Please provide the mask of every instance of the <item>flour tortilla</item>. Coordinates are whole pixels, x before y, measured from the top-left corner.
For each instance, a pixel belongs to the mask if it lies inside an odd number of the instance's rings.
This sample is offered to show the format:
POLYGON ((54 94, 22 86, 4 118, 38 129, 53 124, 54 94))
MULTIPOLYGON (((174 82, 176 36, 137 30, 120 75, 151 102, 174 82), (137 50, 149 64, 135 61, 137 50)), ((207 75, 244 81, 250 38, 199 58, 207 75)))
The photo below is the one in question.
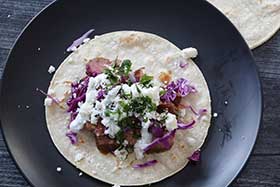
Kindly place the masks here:
MULTIPOLYGON (((120 31, 102 35, 90 41, 82 46, 76 51, 67 57, 57 70, 50 84, 48 93, 57 98, 65 102, 69 96, 70 90, 70 86, 69 81, 73 82, 79 80, 85 76, 85 65, 89 59, 97 57, 104 57, 112 60, 117 57, 120 59, 130 59, 134 65, 132 67, 134 70, 145 66, 147 74, 154 75, 157 79, 161 70, 172 70, 173 79, 184 77, 188 79, 196 88, 198 92, 187 96, 186 102, 193 105, 194 108, 199 109, 205 108, 208 112, 200 118, 192 129, 186 130, 178 130, 175 137, 175 143, 170 150, 162 153, 145 155, 145 159, 135 161, 135 155, 131 153, 126 161, 119 161, 116 157, 111 154, 105 155, 99 152, 96 147, 93 135, 85 131, 81 131, 77 136, 85 142, 73 146, 65 135, 67 131, 67 126, 69 122, 69 114, 63 109, 55 104, 46 107, 46 117, 48 129, 52 139, 57 148, 66 159, 82 171, 95 178, 111 184, 128 185, 142 185, 156 182, 174 174, 184 168, 188 162, 188 158, 195 151, 201 147, 206 137, 211 117, 210 98, 208 88, 205 80, 201 72, 192 60, 188 60, 189 66, 184 69, 180 68, 176 63, 182 58, 180 49, 168 41, 156 35, 147 33, 132 31, 120 31), (130 164, 142 163, 155 158, 158 162, 155 166, 139 169, 133 169, 130 164)), ((196 117, 187 108, 185 120, 189 120, 196 117)))
POLYGON ((280 0, 207 0, 216 7, 227 16, 240 32, 245 39, 250 48, 253 49, 261 45, 268 40, 277 32, 280 27, 280 0))

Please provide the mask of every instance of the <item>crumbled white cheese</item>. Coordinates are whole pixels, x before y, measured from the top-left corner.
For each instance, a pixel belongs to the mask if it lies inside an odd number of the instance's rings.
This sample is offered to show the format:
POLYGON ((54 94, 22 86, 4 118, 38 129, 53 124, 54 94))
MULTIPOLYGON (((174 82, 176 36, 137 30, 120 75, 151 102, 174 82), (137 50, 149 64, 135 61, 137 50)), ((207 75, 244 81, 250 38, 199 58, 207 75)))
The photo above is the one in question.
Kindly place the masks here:
POLYGON ((213 113, 213 117, 215 118, 218 117, 218 113, 213 113))
POLYGON ((92 103, 86 102, 82 104, 79 109, 79 113, 85 120, 89 120, 89 117, 91 113, 93 107, 92 103))
POLYGON ((111 187, 122 187, 120 185, 116 184, 115 184, 111 187))
POLYGON ((125 160, 127 158, 128 152, 126 149, 120 149, 122 150, 117 149, 114 151, 114 155, 120 160, 125 160))
POLYGON ((56 92, 52 89, 49 89, 48 92, 49 95, 52 95, 56 92))
POLYGON ((83 43, 88 43, 86 42, 90 41, 90 38, 85 38, 83 41, 83 43))
POLYGON ((153 87, 145 88, 146 87, 142 88, 139 84, 134 84, 130 86, 126 84, 123 84, 122 86, 122 90, 123 90, 125 94, 132 94, 132 97, 137 97, 141 95, 150 97, 155 104, 158 105, 160 100, 159 91, 160 93, 160 86, 158 86, 154 85, 153 87), (140 90, 140 94, 139 92, 138 90, 140 90))
POLYGON ((134 85, 131 85, 130 90, 131 95, 132 93, 132 97, 138 97, 140 94, 138 90, 137 91, 137 86, 138 88, 140 87, 136 84, 132 84, 134 85))
POLYGON ((94 170, 92 170, 92 174, 94 174, 94 175, 98 173, 94 170))
POLYGON ((98 93, 96 89, 97 87, 101 86, 107 81, 109 81, 106 78, 107 76, 103 74, 101 74, 95 77, 91 77, 89 80, 88 87, 86 94, 86 99, 84 103, 80 104, 79 112, 76 118, 70 124, 70 130, 74 132, 77 132, 82 129, 85 123, 90 120, 91 114, 91 113, 93 110, 93 105, 96 101, 96 98, 98 93))
POLYGON ((148 132, 148 128, 149 128, 150 123, 149 121, 145 123, 143 121, 142 125, 141 134, 141 138, 138 140, 137 141, 135 145, 134 144, 134 149, 135 155, 137 159, 142 159, 144 156, 144 154, 143 150, 146 146, 152 142, 152 135, 148 132))
POLYGON ((80 116, 82 115, 77 115, 77 117, 70 123, 69 127, 72 132, 76 132, 76 133, 83 128, 84 124, 86 121, 87 120, 85 120, 80 116))
POLYGON ((77 162, 82 161, 80 160, 84 159, 84 154, 82 153, 77 153, 76 155, 75 153, 74 161, 77 162))
POLYGON ((55 73, 55 69, 56 70, 54 66, 50 65, 48 69, 48 71, 51 75, 54 71, 55 73))
POLYGON ((186 48, 182 50, 183 56, 185 59, 193 58, 197 57, 198 53, 197 49, 190 47, 191 48, 186 48))
POLYGON ((168 131, 171 131, 177 128, 177 122, 176 115, 169 113, 167 114, 167 118, 165 122, 165 125, 168 131))
POLYGON ((123 141, 123 146, 127 146, 128 145, 128 141, 126 140, 123 141))
POLYGON ((44 105, 47 106, 51 106, 52 102, 52 99, 48 97, 46 97, 44 101, 44 105))
POLYGON ((159 86, 155 86, 153 87, 147 88, 143 88, 141 89, 141 93, 145 96, 147 96, 151 98, 153 103, 155 103, 157 105, 159 104, 160 98, 159 94, 160 90, 160 87, 159 86))
POLYGON ((115 133, 116 135, 120 129, 120 127, 116 125, 116 121, 114 120, 110 117, 104 117, 101 122, 106 128, 107 126, 107 128, 104 132, 104 133, 109 135, 112 139, 113 138, 115 137, 115 133))
POLYGON ((153 112, 149 112, 145 113, 145 117, 147 117, 149 119, 157 119, 158 115, 157 117, 158 113, 155 111, 151 111, 153 112))
POLYGON ((61 167, 57 167, 56 170, 57 172, 61 172, 62 170, 62 168, 61 167))

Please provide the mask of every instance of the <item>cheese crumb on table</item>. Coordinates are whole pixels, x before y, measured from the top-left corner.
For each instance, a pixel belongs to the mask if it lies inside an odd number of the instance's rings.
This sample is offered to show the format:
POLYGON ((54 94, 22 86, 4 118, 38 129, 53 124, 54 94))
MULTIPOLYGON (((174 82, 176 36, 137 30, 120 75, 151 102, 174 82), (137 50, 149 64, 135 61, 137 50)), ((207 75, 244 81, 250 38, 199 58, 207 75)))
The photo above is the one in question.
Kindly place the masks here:
POLYGON ((54 66, 50 65, 48 71, 51 75, 54 71, 55 73, 55 69, 56 70, 54 66))
POLYGON ((61 172, 62 170, 62 168, 61 167, 57 167, 56 170, 57 172, 61 172))

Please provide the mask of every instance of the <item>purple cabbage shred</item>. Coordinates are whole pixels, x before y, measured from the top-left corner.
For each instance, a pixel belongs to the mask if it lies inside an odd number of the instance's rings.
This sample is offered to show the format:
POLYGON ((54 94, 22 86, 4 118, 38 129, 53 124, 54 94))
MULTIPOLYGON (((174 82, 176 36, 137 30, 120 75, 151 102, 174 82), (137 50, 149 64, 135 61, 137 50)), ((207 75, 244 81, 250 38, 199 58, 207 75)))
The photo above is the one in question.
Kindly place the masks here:
POLYGON ((190 109, 197 117, 198 115, 198 119, 199 118, 206 113, 207 113, 207 109, 199 109, 199 111, 196 111, 191 105, 187 107, 190 109))
POLYGON ((172 144, 170 143, 174 137, 176 132, 176 130, 172 130, 174 131, 171 131, 166 134, 162 137, 161 138, 157 138, 151 142, 148 146, 143 149, 144 152, 146 152, 150 150, 152 148, 158 145, 162 145, 166 148, 165 149, 169 150, 172 146, 172 144))
POLYGON ((105 91, 101 89, 101 90, 98 91, 96 99, 99 101, 100 101, 105 98, 104 94, 105 96, 105 91))
POLYGON ((42 90, 38 88, 36 88, 36 91, 40 91, 39 92, 47 97, 48 97, 55 103, 59 105, 59 103, 60 101, 56 98, 48 94, 42 90))
POLYGON ((71 52, 76 50, 78 46, 80 46, 83 42, 84 40, 88 38, 91 33, 94 32, 94 29, 91 29, 88 31, 79 38, 74 41, 67 49, 67 52, 71 52))
POLYGON ((161 127, 157 125, 155 124, 157 123, 150 125, 149 130, 148 128, 149 132, 154 136, 152 137, 158 138, 163 136, 164 134, 164 129, 161 127))
POLYGON ((189 81, 183 78, 181 78, 176 81, 177 82, 172 81, 171 83, 167 85, 166 89, 166 93, 162 96, 160 97, 161 101, 166 102, 171 102, 175 100, 176 99, 176 95, 178 94, 183 97, 186 96, 191 93, 195 93, 196 91, 196 89, 192 86, 190 85, 189 81))
POLYGON ((136 164, 132 166, 134 169, 138 169, 147 167, 155 165, 158 161, 156 160, 151 160, 149 161, 148 161, 142 164, 136 164))
POLYGON ((87 88, 88 87, 89 77, 85 77, 81 82, 77 83, 72 83, 71 88, 71 95, 68 101, 67 102, 68 108, 67 112, 70 112, 71 114, 70 118, 71 117, 70 121, 72 121, 76 118, 77 114, 78 103, 80 102, 84 102, 85 100, 87 88))
POLYGON ((191 161, 198 162, 200 159, 200 151, 198 150, 196 151, 189 157, 187 158, 191 161))
POLYGON ((71 132, 71 131, 67 133, 66 134, 66 135, 69 139, 71 142, 71 144, 75 144, 78 143, 77 133, 71 132))
POLYGON ((177 126, 178 124, 178 129, 183 129, 181 130, 189 129, 193 127, 196 121, 194 120, 189 123, 178 123, 177 126))

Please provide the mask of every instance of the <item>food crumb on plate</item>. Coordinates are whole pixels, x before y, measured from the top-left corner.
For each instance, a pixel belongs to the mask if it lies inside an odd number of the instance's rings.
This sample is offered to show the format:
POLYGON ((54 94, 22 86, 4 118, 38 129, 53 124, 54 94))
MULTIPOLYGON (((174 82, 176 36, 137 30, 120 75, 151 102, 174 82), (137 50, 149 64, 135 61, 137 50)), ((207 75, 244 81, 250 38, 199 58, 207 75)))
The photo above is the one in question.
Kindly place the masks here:
POLYGON ((228 105, 228 101, 227 100, 223 102, 225 103, 223 104, 228 105))
POLYGON ((111 187, 122 187, 120 185, 116 184, 115 184, 111 187))
POLYGON ((10 18, 11 17, 10 13, 8 16, 7 14, 7 18, 10 18))
POLYGON ((75 156, 74 160, 76 161, 74 162, 78 162, 82 160, 83 158, 84 160, 84 154, 82 153, 77 153, 75 156))
POLYGON ((21 108, 21 105, 17 105, 17 108, 21 108))
POLYGON ((214 112, 216 113, 213 113, 213 117, 215 118, 218 117, 218 113, 214 112))
POLYGON ((57 172, 61 172, 62 170, 62 168, 61 167, 57 167, 56 170, 57 172))
POLYGON ((80 171, 79 176, 82 176, 84 174, 81 172, 80 171))
POLYGON ((39 47, 36 49, 39 51, 42 49, 39 47))
POLYGON ((98 173, 96 171, 92 170, 92 174, 94 174, 94 175, 98 173))
POLYGON ((46 98, 45 98, 44 102, 44 106, 51 106, 52 102, 52 99, 48 97, 46 98))
POLYGON ((83 41, 83 43, 88 43, 86 42, 90 41, 90 38, 85 38, 83 41))
POLYGON ((31 107, 28 105, 26 105, 26 108, 29 109, 31 107))
POLYGON ((56 70, 54 66, 50 65, 48 71, 51 75, 54 71, 55 73, 55 69, 56 70))

